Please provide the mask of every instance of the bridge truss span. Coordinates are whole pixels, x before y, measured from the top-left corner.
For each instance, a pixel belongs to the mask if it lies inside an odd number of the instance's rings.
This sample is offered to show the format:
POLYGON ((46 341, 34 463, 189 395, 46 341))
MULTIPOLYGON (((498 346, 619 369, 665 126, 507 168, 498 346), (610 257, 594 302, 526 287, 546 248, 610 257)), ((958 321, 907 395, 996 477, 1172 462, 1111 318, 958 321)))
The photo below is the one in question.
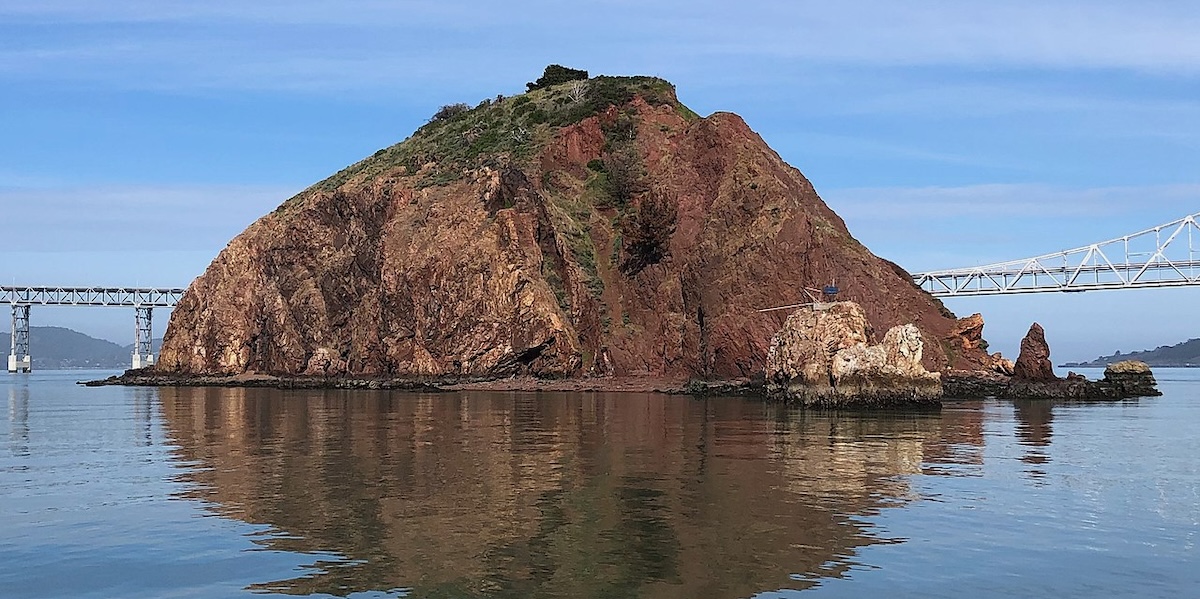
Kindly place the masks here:
POLYGON ((175 307, 185 290, 181 288, 100 287, 47 287, 25 286, 0 286, 0 304, 5 303, 16 305, 54 305, 99 306, 152 307, 175 307))
POLYGON ((0 286, 0 304, 9 303, 12 309, 11 349, 8 362, 8 372, 32 372, 32 359, 30 353, 30 309, 32 305, 49 306, 102 306, 133 307, 135 311, 135 323, 134 350, 131 355, 132 368, 143 368, 154 364, 152 324, 152 311, 154 307, 167 308, 176 306, 186 290, 181 288, 131 287, 60 287, 38 286, 0 286))
POLYGON ((1110 240, 1056 253, 982 266, 917 273, 913 277, 914 282, 932 295, 941 297, 1051 292, 1078 292, 1094 290, 1200 285, 1200 212, 1165 224, 1110 240))

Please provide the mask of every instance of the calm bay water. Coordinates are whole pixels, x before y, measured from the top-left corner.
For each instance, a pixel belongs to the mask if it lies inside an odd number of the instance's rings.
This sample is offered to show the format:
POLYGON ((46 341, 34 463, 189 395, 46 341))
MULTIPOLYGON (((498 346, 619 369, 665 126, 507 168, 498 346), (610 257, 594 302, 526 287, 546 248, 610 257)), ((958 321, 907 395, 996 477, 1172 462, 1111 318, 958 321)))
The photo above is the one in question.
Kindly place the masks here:
POLYGON ((1113 403, 964 401, 922 414, 809 412, 737 398, 698 399, 639 394, 409 393, 216 389, 82 388, 73 382, 107 373, 56 372, 0 378, 0 532, 0 597, 235 597, 262 594, 369 597, 1014 597, 1200 597, 1200 370, 1157 371, 1164 396, 1113 403))

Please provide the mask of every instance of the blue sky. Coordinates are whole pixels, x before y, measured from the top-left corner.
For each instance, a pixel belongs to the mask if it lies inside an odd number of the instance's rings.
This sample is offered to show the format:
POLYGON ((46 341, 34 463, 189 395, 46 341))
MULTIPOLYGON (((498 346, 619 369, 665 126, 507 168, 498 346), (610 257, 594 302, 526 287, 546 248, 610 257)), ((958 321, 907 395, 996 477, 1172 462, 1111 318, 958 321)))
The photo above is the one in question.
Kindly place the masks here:
MULTIPOLYGON (((1200 210, 1200 4, 1192 2, 1034 1, 656 2, 406 2, 393 0, 198 2, 49 0, 0 4, 0 280, 25 284, 186 285, 238 231, 300 189, 406 136, 442 104, 518 93, 551 62, 603 74, 649 74, 672 80, 684 102, 703 115, 720 110, 737 112, 789 162, 803 171, 861 242, 912 271, 982 264, 1056 251, 1141 230, 1200 210)), ((1057 361, 1200 338, 1200 288, 947 300, 959 315, 983 312, 992 346, 1014 356, 1021 336, 1035 319, 1045 325, 1057 361)), ((34 324, 67 326, 124 343, 132 342, 132 315, 119 310, 34 308, 34 324)))

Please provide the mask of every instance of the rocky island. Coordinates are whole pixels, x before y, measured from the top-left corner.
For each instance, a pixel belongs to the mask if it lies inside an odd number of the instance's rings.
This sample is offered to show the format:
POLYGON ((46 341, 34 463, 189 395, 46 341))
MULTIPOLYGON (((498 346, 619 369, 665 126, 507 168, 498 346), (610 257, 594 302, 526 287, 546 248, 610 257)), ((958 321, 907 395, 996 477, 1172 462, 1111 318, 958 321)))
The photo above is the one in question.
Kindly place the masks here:
POLYGON ((683 389, 689 380, 711 390, 769 382, 774 395, 815 405, 939 402, 942 371, 986 371, 998 362, 987 354, 979 315, 959 320, 897 265, 876 256, 854 238, 801 172, 786 163, 736 114, 720 112, 702 118, 680 102, 671 83, 652 77, 589 77, 585 72, 554 65, 522 95, 444 106, 409 138, 357 162, 282 203, 231 241, 190 286, 171 316, 157 365, 106 382, 111 384, 315 386, 393 388, 467 386, 512 389, 683 389), (762 309, 805 302, 810 288, 836 283, 839 303, 823 314, 854 321, 836 350, 779 342, 822 320, 762 309), (807 366, 787 363, 797 358, 818 360, 807 366))
POLYGON ((721 112, 701 118, 680 102, 671 83, 651 77, 586 77, 586 73, 552 66, 525 94, 445 107, 407 140, 379 151, 287 200, 232 240, 188 290, 170 319, 158 363, 148 375, 183 380, 194 377, 406 378, 437 381, 654 377, 678 381, 762 377, 769 344, 787 315, 757 310, 804 300, 803 289, 836 281, 841 298, 856 301, 875 331, 912 323, 927 336, 921 361, 928 370, 981 367, 987 356, 955 334, 958 321, 936 300, 915 286, 903 268, 875 256, 854 238, 799 171, 785 163, 738 115, 721 112))

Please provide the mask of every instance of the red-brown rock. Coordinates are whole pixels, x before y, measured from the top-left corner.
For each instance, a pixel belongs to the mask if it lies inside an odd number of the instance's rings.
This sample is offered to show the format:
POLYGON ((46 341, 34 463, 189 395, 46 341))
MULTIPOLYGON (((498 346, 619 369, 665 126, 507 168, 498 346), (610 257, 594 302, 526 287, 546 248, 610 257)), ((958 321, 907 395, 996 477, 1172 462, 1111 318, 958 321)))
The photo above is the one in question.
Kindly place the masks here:
POLYGON ((1029 331, 1020 344, 1020 353, 1014 367, 1013 374, 1015 378, 1026 381, 1054 381, 1059 379, 1054 373, 1052 365, 1049 359, 1050 350, 1045 338, 1043 329, 1040 324, 1034 322, 1029 331))
POLYGON ((802 289, 837 282, 841 298, 859 303, 876 332, 911 322, 927 335, 923 361, 930 370, 983 367, 987 355, 955 333, 955 318, 898 266, 873 255, 855 239, 799 171, 785 163, 738 116, 724 112, 698 119, 679 104, 665 81, 632 82, 633 99, 557 128, 546 123, 574 105, 553 87, 486 105, 449 120, 432 122, 401 144, 386 149, 299 194, 237 236, 191 286, 172 315, 157 367, 158 372, 199 375, 259 372, 280 374, 497 377, 520 373, 546 377, 594 375, 696 377, 746 377, 762 373, 768 344, 789 313, 756 310, 805 301, 802 289), (626 166, 628 199, 616 199, 607 191, 626 166))
POLYGON ((958 319, 955 324, 952 333, 953 337, 958 339, 961 347, 967 350, 973 350, 977 349, 986 350, 987 344, 983 337, 984 320, 981 314, 975 313, 970 316, 958 319))

